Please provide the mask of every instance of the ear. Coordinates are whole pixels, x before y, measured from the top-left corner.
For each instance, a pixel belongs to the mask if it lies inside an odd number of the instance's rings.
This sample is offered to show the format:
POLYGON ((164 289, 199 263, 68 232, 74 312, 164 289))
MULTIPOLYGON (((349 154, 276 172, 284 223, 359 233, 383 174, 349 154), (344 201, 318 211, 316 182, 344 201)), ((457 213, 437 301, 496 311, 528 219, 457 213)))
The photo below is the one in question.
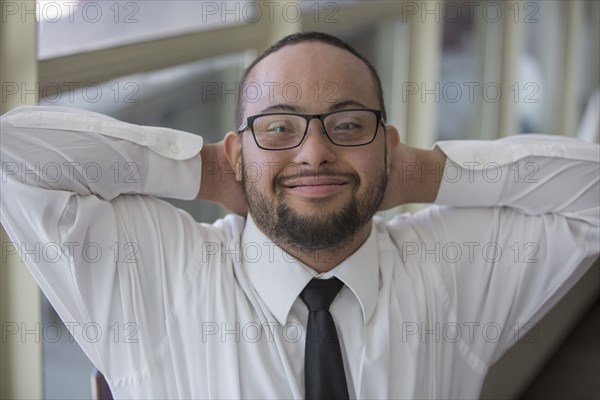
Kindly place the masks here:
POLYGON ((242 178, 242 149, 241 136, 238 132, 230 131, 226 135, 223 141, 224 151, 230 166, 235 172, 236 177, 236 181, 241 182, 242 178))
POLYGON ((386 141, 386 171, 388 176, 390 174, 393 162, 396 155, 397 151, 400 141, 400 136, 398 130, 392 125, 386 125, 385 129, 386 141))

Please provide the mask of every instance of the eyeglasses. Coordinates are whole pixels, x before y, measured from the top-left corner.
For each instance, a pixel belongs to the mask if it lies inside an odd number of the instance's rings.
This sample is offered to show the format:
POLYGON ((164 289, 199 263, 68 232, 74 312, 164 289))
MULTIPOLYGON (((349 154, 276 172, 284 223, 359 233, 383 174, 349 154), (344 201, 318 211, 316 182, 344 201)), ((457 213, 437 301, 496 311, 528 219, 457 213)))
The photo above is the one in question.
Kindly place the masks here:
POLYGON ((376 136, 379 124, 385 127, 381 111, 370 109, 350 109, 321 114, 268 113, 251 116, 237 129, 240 134, 247 129, 251 130, 256 143, 263 150, 285 150, 297 147, 302 143, 308 131, 308 125, 312 119, 319 119, 326 135, 333 144, 345 147, 363 146, 373 142, 376 136))

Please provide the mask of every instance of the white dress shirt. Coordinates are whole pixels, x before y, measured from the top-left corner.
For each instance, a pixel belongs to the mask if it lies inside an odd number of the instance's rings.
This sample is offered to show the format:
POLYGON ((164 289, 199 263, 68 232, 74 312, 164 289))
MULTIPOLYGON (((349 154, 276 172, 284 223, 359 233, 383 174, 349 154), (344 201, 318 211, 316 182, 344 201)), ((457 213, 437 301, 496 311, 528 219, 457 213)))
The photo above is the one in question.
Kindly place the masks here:
POLYGON ((453 141, 437 143, 448 158, 436 204, 414 215, 401 215, 388 222, 375 216, 371 234, 361 248, 335 268, 321 276, 278 247, 259 230, 251 218, 230 215, 212 224, 198 223, 189 214, 154 196, 193 200, 201 182, 201 137, 184 132, 127 124, 99 114, 57 107, 23 107, 8 113, 1 118, 1 222, 34 277, 89 358, 106 375, 115 398, 303 398, 305 329, 308 311, 298 296, 311 278, 336 276, 346 284, 330 308, 338 330, 351 398, 477 398, 489 366, 569 290, 599 254, 599 147, 563 137, 524 135, 496 141, 453 141))

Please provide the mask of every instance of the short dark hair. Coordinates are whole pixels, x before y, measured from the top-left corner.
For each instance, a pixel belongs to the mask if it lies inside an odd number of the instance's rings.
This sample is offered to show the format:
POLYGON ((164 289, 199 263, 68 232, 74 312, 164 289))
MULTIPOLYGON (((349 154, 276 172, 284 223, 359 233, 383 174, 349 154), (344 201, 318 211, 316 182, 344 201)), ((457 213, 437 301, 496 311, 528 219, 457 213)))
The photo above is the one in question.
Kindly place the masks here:
POLYGON ((362 61, 368 68, 372 77, 376 83, 381 110, 383 119, 386 120, 386 113, 381 82, 377 72, 370 62, 350 45, 337 37, 323 32, 303 32, 289 35, 283 38, 270 47, 258 57, 245 69, 238 89, 240 93, 236 107, 235 115, 237 127, 242 124, 244 106, 243 93, 249 74, 260 61, 269 55, 287 46, 297 44, 303 42, 319 42, 343 49, 349 52, 362 61))

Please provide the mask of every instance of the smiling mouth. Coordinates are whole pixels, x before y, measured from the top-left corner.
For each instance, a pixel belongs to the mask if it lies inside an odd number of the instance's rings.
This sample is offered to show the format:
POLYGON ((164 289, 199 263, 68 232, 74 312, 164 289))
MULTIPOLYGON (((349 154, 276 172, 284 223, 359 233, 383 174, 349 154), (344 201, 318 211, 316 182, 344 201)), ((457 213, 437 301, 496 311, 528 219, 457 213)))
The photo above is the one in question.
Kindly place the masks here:
POLYGON ((296 179, 284 184, 283 186, 288 188, 292 188, 306 186, 339 186, 347 184, 349 180, 335 179, 326 179, 314 178, 306 178, 296 179))
POLYGON ((294 178, 287 181, 282 184, 284 189, 290 192, 303 197, 324 197, 332 195, 342 190, 351 183, 351 180, 345 177, 317 176, 308 176, 306 177, 294 178))

